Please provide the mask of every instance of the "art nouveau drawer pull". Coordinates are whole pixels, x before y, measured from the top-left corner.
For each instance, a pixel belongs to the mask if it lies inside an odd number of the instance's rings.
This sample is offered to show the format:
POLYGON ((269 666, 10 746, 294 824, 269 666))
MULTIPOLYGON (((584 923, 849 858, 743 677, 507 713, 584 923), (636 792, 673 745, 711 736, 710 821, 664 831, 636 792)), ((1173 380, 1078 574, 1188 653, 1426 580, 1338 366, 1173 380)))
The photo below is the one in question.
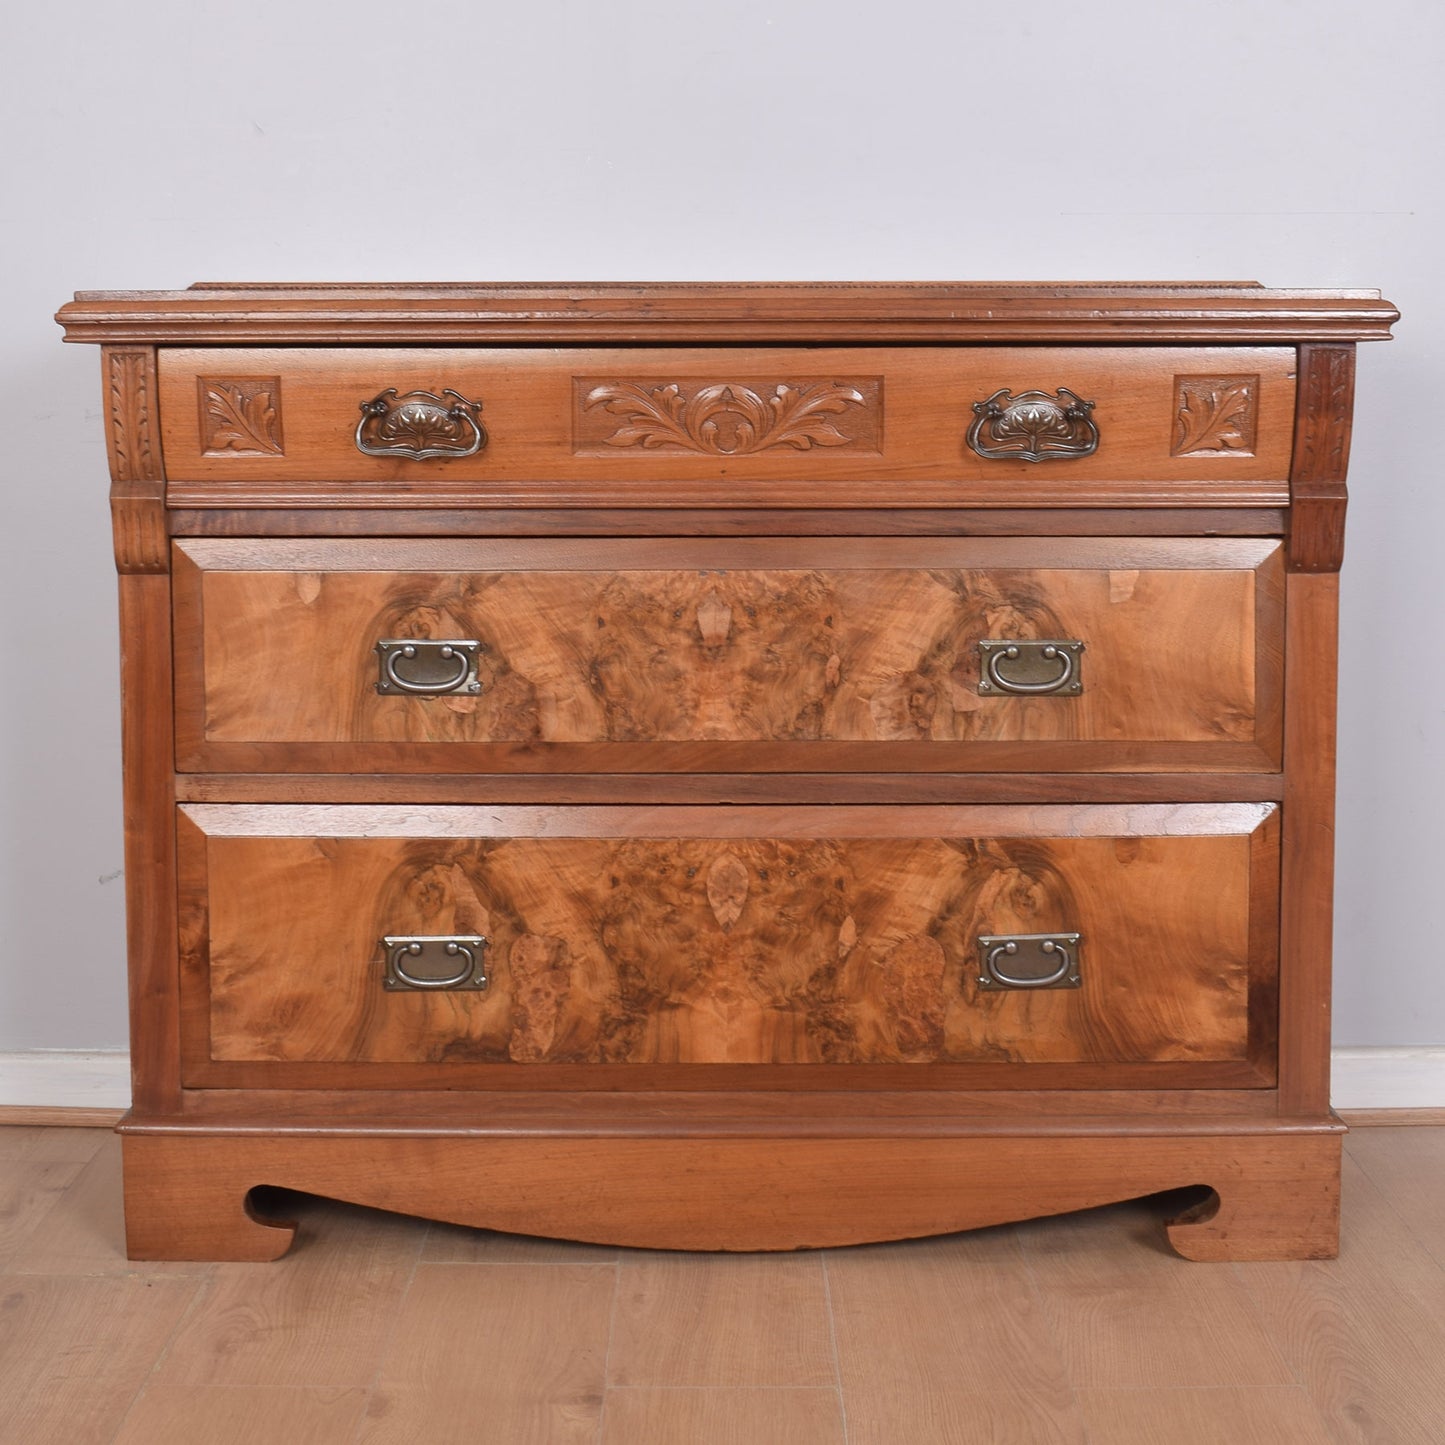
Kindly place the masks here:
POLYGON ((1081 986, 1080 959, 1080 933, 1029 935, 981 936, 977 939, 980 961, 979 990, 1077 988, 1081 986))
POLYGON ((476 670, 481 644, 475 640, 382 639, 374 647, 379 661, 378 693, 430 696, 479 693, 482 689, 476 670))
POLYGON ((981 640, 978 644, 981 665, 978 691, 984 695, 1075 696, 1082 692, 1081 657, 1085 644, 1077 640, 1050 639, 1006 640, 981 640))
POLYGON ((399 396, 396 388, 387 388, 370 401, 360 403, 362 417, 355 431, 355 446, 367 456, 415 459, 474 456, 487 444, 487 434, 478 416, 483 403, 470 401, 449 388, 440 396, 419 389, 399 396))
POLYGON ((485 990, 488 984, 484 955, 489 942, 484 936, 389 936, 382 939, 385 961, 384 988, 391 990, 485 990))
POLYGON ((984 459, 1038 461, 1085 457, 1094 452, 1099 444, 1099 431, 1089 416, 1096 403, 1083 400, 1067 388, 1059 388, 1054 398, 1041 391, 1024 391, 1015 396, 1005 387, 973 405, 975 419, 967 432, 967 446, 984 459))

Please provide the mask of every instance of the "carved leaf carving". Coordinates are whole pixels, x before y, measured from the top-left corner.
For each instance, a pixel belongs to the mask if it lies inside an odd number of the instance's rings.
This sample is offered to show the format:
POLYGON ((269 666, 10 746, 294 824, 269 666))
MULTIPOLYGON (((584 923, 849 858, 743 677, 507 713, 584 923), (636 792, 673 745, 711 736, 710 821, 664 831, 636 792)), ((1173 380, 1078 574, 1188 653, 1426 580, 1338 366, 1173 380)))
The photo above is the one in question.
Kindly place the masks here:
POLYGON ((798 384, 776 383, 771 397, 738 383, 721 383, 703 387, 689 397, 677 383, 653 387, 634 382, 616 382, 594 387, 585 397, 585 410, 602 409, 622 422, 604 441, 614 447, 639 446, 650 451, 671 448, 711 454, 742 455, 782 446, 798 450, 849 445, 857 439, 841 431, 831 418, 866 403, 863 394, 853 387, 825 381, 798 384))
POLYGON ((735 854, 727 851, 717 857, 709 868, 706 881, 706 893, 715 918, 725 932, 730 931, 741 915, 749 890, 749 877, 747 868, 735 854))
POLYGON ((1201 454, 1251 454, 1255 447, 1258 376, 1182 376, 1176 378, 1178 412, 1175 444, 1171 454, 1178 456, 1201 454))
POLYGON ((283 455, 280 430, 279 379, 202 379, 200 383, 203 429, 203 449, 207 454, 262 455, 283 455))

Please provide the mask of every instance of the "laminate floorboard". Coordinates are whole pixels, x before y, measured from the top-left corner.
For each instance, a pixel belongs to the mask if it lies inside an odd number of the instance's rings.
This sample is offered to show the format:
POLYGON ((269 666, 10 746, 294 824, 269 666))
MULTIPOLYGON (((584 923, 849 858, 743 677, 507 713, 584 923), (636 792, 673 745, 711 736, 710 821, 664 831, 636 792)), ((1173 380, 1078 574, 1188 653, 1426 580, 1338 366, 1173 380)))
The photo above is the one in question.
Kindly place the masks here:
POLYGON ((938 1239, 791 1255, 717 1256, 609 1249, 468 1230, 298 1197, 302 1230, 292 1254, 274 1264, 131 1264, 122 1253, 117 1140, 102 1130, 0 1126, 0 1445, 454 1445, 1189 1445, 1441 1445, 1445 1418, 1445 1127, 1358 1127, 1346 1141, 1343 1253, 1337 1262, 1192 1265, 1169 1252, 1160 1222, 1178 1202, 1160 1198, 938 1239))

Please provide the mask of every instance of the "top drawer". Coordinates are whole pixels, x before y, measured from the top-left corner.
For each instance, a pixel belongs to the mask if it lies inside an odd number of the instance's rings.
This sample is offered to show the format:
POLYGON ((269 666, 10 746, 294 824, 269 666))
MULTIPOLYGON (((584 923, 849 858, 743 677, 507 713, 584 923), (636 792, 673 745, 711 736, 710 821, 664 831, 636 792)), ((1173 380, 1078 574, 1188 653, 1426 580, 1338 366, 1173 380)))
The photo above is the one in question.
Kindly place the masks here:
POLYGON ((172 505, 457 505, 463 503, 650 506, 1105 505, 1286 504, 1297 364, 1293 348, 1031 347, 892 347, 888 348, 490 349, 161 349, 159 365, 163 443, 172 505))

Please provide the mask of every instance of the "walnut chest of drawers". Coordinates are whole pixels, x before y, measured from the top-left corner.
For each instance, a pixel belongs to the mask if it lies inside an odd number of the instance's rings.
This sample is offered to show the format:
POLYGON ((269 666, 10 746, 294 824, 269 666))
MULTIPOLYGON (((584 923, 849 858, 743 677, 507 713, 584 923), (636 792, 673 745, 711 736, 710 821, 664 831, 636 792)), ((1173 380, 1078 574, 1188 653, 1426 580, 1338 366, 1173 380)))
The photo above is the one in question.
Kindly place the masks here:
POLYGON ((945 1232, 1199 1184, 1213 1193, 1168 1231, 1177 1250, 1200 1259, 1328 1256, 1337 1248, 1340 1133, 1328 1096, 1335 616, 1356 341, 1385 338, 1397 313, 1376 295, 1211 286, 796 285, 397 287, 205 286, 178 293, 84 293, 60 313, 68 339, 102 344, 121 624, 134 1104, 123 1131, 129 1248, 136 1258, 274 1258, 293 1235, 248 1198, 264 1184, 504 1230, 667 1248, 781 1249, 945 1232))

